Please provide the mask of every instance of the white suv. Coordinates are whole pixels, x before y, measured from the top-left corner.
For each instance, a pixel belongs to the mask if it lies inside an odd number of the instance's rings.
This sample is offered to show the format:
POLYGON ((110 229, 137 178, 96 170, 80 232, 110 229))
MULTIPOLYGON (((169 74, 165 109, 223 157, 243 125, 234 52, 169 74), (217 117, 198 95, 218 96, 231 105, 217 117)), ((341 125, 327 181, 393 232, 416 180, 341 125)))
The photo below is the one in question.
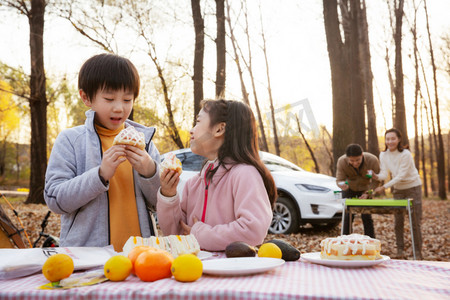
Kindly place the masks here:
MULTIPOLYGON (((302 225, 309 223, 314 226, 323 226, 331 228, 339 224, 342 215, 341 190, 337 187, 335 178, 330 176, 308 172, 304 170, 292 163, 278 156, 265 152, 260 151, 260 156, 264 163, 270 171, 275 181, 278 193, 278 197, 273 212, 273 219, 269 229, 269 233, 279 234, 297 233, 302 225)), ((181 160, 183 172, 180 177, 180 181, 177 190, 180 195, 187 180, 199 172, 205 158, 194 153, 188 148, 179 150, 171 151, 181 160)), ((162 162, 167 153, 160 156, 162 162)))

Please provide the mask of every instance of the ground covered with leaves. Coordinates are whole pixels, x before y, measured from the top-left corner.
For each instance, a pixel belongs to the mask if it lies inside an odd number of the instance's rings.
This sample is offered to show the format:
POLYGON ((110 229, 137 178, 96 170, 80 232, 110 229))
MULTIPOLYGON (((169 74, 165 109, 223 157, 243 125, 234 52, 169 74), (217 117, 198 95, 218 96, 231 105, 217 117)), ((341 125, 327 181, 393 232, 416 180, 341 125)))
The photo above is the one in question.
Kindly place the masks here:
MULTIPOLYGON (((422 253, 424 260, 445 261, 450 261, 450 228, 448 217, 450 214, 450 201, 432 200, 423 200, 423 216, 422 225, 423 247, 422 253)), ((334 237, 340 235, 340 226, 332 229, 324 230, 319 230, 306 225, 298 234, 282 235, 268 235, 266 240, 275 238, 285 240, 297 248, 303 253, 320 251, 320 241, 327 237, 334 237)), ((48 211, 47 205, 25 204, 21 202, 14 202, 13 206, 24 226, 31 242, 33 244, 39 236, 41 229, 41 224, 48 211)), ((382 243, 382 254, 395 258, 397 253, 396 249, 394 227, 394 215, 373 215, 376 236, 382 243)), ((52 213, 45 229, 45 233, 59 236, 60 226, 59 216, 52 213)), ((405 256, 400 259, 413 259, 411 244, 409 223, 407 216, 405 219, 405 256)), ((2 200, 1 205, 12 221, 19 228, 21 228, 19 221, 10 207, 2 200)), ((357 233, 363 233, 362 221, 359 215, 356 215, 353 225, 353 231, 357 233)), ((42 245, 44 238, 38 243, 38 247, 42 245)), ((28 243, 24 236, 24 243, 28 243)))

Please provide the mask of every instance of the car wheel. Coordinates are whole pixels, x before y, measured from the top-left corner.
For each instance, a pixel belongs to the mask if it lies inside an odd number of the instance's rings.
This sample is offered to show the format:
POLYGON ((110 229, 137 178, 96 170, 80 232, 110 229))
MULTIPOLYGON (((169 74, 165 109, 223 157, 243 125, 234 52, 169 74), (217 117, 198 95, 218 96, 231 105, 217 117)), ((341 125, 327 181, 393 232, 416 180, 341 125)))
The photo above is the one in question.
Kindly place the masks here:
POLYGON ((279 197, 276 202, 273 211, 273 218, 269 228, 269 233, 274 234, 281 234, 298 233, 300 224, 299 222, 300 217, 296 207, 293 203, 291 199, 283 197, 279 197))

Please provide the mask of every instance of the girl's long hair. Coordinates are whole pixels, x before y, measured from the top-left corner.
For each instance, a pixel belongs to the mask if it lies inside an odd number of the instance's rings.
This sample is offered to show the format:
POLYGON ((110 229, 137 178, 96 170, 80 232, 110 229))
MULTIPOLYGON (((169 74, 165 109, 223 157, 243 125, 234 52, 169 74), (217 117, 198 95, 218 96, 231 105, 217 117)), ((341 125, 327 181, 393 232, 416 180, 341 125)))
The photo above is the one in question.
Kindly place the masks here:
MULTIPOLYGON (((402 139, 402 135, 400 131, 401 130, 399 130, 395 128, 391 128, 385 132, 385 138, 387 134, 392 132, 396 134, 396 135, 399 140, 399 142, 397 146, 397 150, 400 152, 401 152, 405 149, 407 149, 410 147, 407 145, 403 145, 402 139)), ((385 145, 385 152, 388 148, 387 145, 385 145)))
POLYGON ((203 100, 202 103, 203 110, 209 114, 210 120, 210 126, 223 122, 226 124, 224 142, 218 152, 218 157, 219 165, 223 165, 230 160, 232 164, 248 164, 254 166, 258 171, 262 177, 272 208, 277 198, 277 189, 273 178, 270 172, 260 158, 259 153, 257 128, 255 119, 250 107, 243 102, 230 100, 224 100, 203 100))

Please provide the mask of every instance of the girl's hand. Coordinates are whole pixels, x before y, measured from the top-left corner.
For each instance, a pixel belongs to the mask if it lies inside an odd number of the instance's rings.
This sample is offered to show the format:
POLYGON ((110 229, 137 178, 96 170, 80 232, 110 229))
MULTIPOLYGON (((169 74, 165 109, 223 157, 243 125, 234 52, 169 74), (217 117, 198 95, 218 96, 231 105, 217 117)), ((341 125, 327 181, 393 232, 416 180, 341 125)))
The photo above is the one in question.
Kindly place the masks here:
MULTIPOLYGON (((189 235, 192 227, 190 226, 189 226, 181 220, 180 219, 180 223, 182 230, 182 234, 185 235, 189 235)), ((195 217, 193 217, 193 220, 194 224, 198 222, 198 219, 195 217)))
POLYGON ((180 178, 179 177, 179 173, 172 170, 166 169, 161 173, 160 178, 160 183, 161 187, 160 191, 162 195, 168 197, 172 197, 176 195, 177 193, 177 186, 179 182, 180 178))
POLYGON ((103 158, 99 170, 99 175, 107 181, 114 175, 117 168, 120 164, 126 160, 126 153, 125 146, 120 145, 113 146, 103 153, 103 158))
POLYGON ((135 170, 142 176, 147 178, 152 177, 155 173, 156 169, 156 165, 150 155, 145 151, 137 147, 127 145, 125 148, 126 158, 130 163, 135 170))
POLYGON ((376 180, 378 180, 378 176, 374 171, 372 174, 372 178, 376 180))

